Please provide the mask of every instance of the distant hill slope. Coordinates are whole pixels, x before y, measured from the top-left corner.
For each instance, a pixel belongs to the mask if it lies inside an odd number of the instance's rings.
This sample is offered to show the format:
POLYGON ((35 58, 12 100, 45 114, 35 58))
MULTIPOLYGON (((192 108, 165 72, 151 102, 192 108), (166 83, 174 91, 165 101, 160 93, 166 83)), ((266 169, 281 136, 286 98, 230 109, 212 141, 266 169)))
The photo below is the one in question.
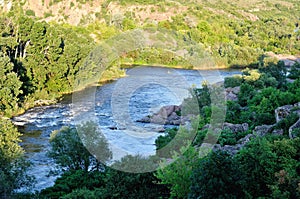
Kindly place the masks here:
POLYGON ((107 20, 107 14, 113 18, 117 15, 126 15, 130 14, 133 18, 141 23, 148 21, 160 21, 169 19, 173 16, 186 13, 187 14, 191 11, 199 10, 200 7, 216 15, 219 15, 226 18, 230 18, 238 20, 243 19, 255 21, 270 15, 271 16, 284 16, 293 19, 300 19, 300 4, 298 0, 253 0, 249 1, 245 0, 169 0, 162 0, 158 1, 152 0, 28 0, 16 1, 0 0, 0 5, 4 5, 5 10, 11 6, 10 2, 21 2, 23 8, 27 13, 29 15, 33 15, 47 21, 52 21, 67 23, 74 25, 91 23, 96 20, 107 20))
MULTIPOLYGON (((155 27, 175 30, 181 34, 178 39, 186 39, 195 41, 204 45, 208 52, 216 58, 216 62, 220 67, 257 65, 260 58, 268 52, 272 52, 278 54, 295 55, 299 57, 300 53, 300 33, 299 29, 300 19, 300 2, 297 0, 253 0, 249 1, 243 0, 162 0, 158 1, 152 0, 30 0, 14 1, 0 0, 0 3, 5 11, 13 9, 14 5, 20 5, 25 14, 37 20, 74 26, 79 32, 83 32, 88 34, 97 42, 111 37, 122 32, 136 28, 155 27)), ((133 58, 135 63, 152 62, 151 60, 145 60, 143 55, 139 55, 133 58)), ((132 57, 123 61, 131 63, 132 57)), ((159 63, 164 63, 164 60, 160 60, 159 63)), ((171 65, 182 64, 177 62, 171 65)), ((159 60, 159 56, 154 59, 159 60)))

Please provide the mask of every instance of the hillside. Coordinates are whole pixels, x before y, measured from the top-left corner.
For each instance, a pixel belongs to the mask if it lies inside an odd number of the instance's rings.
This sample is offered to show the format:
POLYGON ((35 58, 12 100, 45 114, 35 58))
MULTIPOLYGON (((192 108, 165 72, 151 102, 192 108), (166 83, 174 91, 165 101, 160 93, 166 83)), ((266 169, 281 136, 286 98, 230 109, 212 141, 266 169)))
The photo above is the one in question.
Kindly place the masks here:
MULTIPOLYGON (((196 16, 190 12, 200 8, 216 15, 219 15, 225 18, 230 18, 238 20, 250 20, 252 21, 261 20, 265 17, 275 15, 285 17, 294 20, 299 20, 299 14, 299 3, 295 0, 266 0, 257 0, 251 1, 237 0, 233 1, 227 0, 217 0, 207 1, 203 0, 193 1, 185 1, 179 0, 175 1, 167 0, 160 1, 146 0, 137 0, 133 1, 127 0, 44 0, 40 1, 30 0, 23 0, 22 6, 24 10, 48 22, 53 21, 72 24, 73 25, 85 25, 92 22, 106 20, 105 17, 109 15, 112 19, 118 15, 125 17, 126 14, 130 13, 132 18, 142 24, 146 22, 169 20, 174 16, 182 14, 192 18, 196 16)), ((4 7, 10 7, 8 2, 11 1, 2 0, 3 4, 9 5, 4 7)))
MULTIPOLYGON (((203 43, 214 56, 218 58, 217 64, 222 65, 247 65, 255 63, 259 56, 270 50, 276 54, 285 54, 300 55, 300 33, 298 29, 300 10, 299 2, 295 0, 275 0, 273 1, 257 0, 249 2, 242 0, 228 1, 230 0, 196 1, 169 1, 137 0, 133 1, 125 0, 102 0, 100 1, 88 0, 77 1, 73 0, 45 0, 41 1, 29 0, 25 0, 21 5, 25 14, 43 21, 63 24, 65 23, 79 27, 84 27, 94 39, 97 42, 115 35, 120 32, 139 27, 143 27, 156 26, 169 29, 176 30, 197 42, 203 43)), ((11 7, 11 3, 6 3, 5 9, 11 7)))

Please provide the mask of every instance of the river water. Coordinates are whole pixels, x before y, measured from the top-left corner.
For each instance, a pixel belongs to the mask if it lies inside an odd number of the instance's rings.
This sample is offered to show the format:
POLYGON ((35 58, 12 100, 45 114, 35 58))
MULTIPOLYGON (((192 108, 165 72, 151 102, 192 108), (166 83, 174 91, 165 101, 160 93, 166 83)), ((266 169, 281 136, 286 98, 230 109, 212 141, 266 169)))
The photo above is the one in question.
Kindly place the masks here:
POLYGON ((127 76, 111 83, 106 84, 100 87, 93 87, 91 95, 86 95, 85 91, 77 92, 75 99, 73 95, 66 95, 62 101, 54 105, 38 107, 32 108, 22 115, 13 118, 14 123, 19 125, 19 129, 23 132, 22 141, 22 145, 26 152, 27 159, 32 162, 32 167, 28 174, 35 176, 37 182, 35 185, 35 190, 40 190, 53 185, 57 177, 48 173, 55 168, 54 160, 49 159, 46 154, 50 148, 49 139, 51 132, 59 129, 63 126, 74 126, 78 117, 85 118, 85 114, 87 109, 86 103, 80 103, 80 101, 88 102, 92 105, 92 115, 99 125, 101 131, 105 136, 108 141, 113 152, 113 159, 116 160, 127 154, 138 154, 146 156, 155 154, 155 148, 154 144, 155 140, 161 134, 157 132, 164 126, 149 124, 142 124, 135 121, 145 116, 150 115, 158 111, 160 107, 167 105, 180 105, 183 99, 189 96, 188 89, 192 87, 201 87, 202 82, 205 80, 211 83, 215 83, 221 81, 227 76, 231 76, 235 74, 240 74, 240 70, 221 70, 201 71, 163 68, 157 67, 136 67, 127 71, 127 76), (142 130, 148 132, 147 136, 136 136, 133 132, 142 130))

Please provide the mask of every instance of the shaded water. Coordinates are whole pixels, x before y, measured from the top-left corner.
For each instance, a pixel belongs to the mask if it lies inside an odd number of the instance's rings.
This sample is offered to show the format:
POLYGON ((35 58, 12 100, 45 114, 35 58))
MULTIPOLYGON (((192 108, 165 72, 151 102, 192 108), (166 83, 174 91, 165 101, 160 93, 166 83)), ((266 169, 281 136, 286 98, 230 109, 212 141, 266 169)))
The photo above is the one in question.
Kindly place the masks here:
MULTIPOLYGON (((135 154, 148 155, 155 154, 154 140, 159 136, 158 130, 162 126, 150 124, 142 124, 135 121, 147 115, 150 115, 158 111, 160 107, 167 105, 179 105, 185 97, 189 95, 188 89, 193 86, 200 87, 204 79, 212 83, 220 82, 225 77, 241 73, 237 70, 200 71, 177 69, 173 69, 154 67, 143 67, 141 68, 129 69, 127 72, 128 76, 103 86, 94 88, 94 99, 90 101, 93 105, 92 115, 96 118, 101 130, 112 147, 120 148, 117 152, 113 150, 113 159, 118 159, 127 154, 135 154), (131 136, 135 130, 132 126, 145 129, 145 131, 151 132, 150 136, 143 137, 131 136)), ((52 131, 60 129, 63 126, 73 126, 76 122, 76 114, 79 113, 80 117, 84 117, 80 114, 85 112, 87 108, 85 104, 75 103, 72 100, 72 95, 66 95, 63 101, 54 105, 33 108, 29 110, 24 114, 14 118, 15 123, 21 125, 20 129, 24 134, 22 138, 22 145, 25 149, 27 158, 32 162, 33 166, 29 173, 35 176, 37 181, 35 189, 39 190, 53 185, 57 176, 48 176, 50 171, 55 168, 54 162, 45 155, 50 147, 49 142, 49 138, 52 131)), ((78 97, 87 98, 90 97, 79 93, 78 97)), ((83 99, 82 101, 87 101, 90 99, 83 99)))

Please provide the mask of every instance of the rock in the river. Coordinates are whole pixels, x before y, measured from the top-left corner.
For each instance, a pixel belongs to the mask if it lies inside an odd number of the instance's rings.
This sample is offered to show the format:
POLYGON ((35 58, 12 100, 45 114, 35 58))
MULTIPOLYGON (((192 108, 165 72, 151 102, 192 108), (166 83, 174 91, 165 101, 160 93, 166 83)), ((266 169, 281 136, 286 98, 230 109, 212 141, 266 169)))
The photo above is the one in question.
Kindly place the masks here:
POLYGON ((139 120, 137 120, 137 122, 146 123, 150 123, 151 121, 151 116, 149 115, 147 116, 146 116, 139 120))
POLYGON ((298 121, 289 128, 289 136, 292 140, 293 139, 297 137, 298 136, 294 134, 297 129, 298 133, 300 132, 300 118, 298 121))
POLYGON ((170 106, 165 106, 163 107, 156 113, 151 116, 146 116, 139 120, 137 120, 137 122, 148 123, 161 124, 180 125, 190 120, 191 116, 180 116, 181 110, 181 106, 173 105, 168 105, 170 106))
POLYGON ((119 129, 115 126, 107 127, 111 130, 115 130, 119 129))

